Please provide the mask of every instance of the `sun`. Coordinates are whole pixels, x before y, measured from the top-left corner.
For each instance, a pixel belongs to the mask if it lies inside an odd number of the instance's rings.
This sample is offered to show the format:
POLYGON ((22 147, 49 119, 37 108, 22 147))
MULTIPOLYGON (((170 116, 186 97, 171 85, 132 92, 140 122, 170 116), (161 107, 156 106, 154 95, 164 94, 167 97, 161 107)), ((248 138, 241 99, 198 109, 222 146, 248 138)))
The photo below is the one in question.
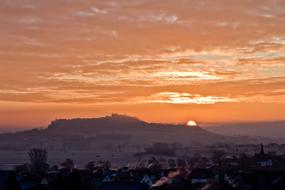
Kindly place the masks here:
POLYGON ((189 122, 188 120, 187 126, 192 127, 197 126, 197 123, 195 121, 191 120, 189 122))

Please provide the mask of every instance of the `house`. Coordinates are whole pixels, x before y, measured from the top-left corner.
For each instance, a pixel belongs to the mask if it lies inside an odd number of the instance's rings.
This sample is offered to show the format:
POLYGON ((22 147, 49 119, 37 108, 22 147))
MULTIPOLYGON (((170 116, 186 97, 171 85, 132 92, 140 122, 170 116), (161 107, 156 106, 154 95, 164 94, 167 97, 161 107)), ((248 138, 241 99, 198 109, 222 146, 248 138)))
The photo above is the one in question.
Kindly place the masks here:
POLYGON ((153 170, 145 168, 144 169, 142 168, 143 169, 138 169, 130 170, 130 177, 131 175, 133 180, 143 184, 148 184, 146 185, 150 186, 156 182, 154 181, 156 181, 165 175, 164 171, 162 170, 153 170))
POLYGON ((55 178, 52 177, 47 174, 40 177, 41 176, 39 176, 35 178, 31 177, 32 176, 26 177, 19 177, 18 181, 19 181, 21 188, 21 190, 26 190, 43 189, 47 190, 54 189, 56 184, 55 183, 55 178))
POLYGON ((98 189, 103 190, 146 190, 150 188, 154 183, 157 180, 161 177, 161 171, 154 172, 148 169, 133 169, 124 168, 114 171, 110 170, 104 174, 103 178, 99 181, 97 181, 96 186, 98 189))
POLYGON ((149 186, 153 185, 154 182, 152 178, 147 175, 146 175, 141 179, 140 183, 145 184, 147 184, 149 186))
POLYGON ((266 190, 284 190, 285 188, 285 171, 271 170, 258 170, 253 173, 254 178, 253 189, 266 190))
POLYGON ((20 186, 16 179, 16 177, 14 173, 15 172, 7 171, 1 171, 0 169, 0 190, 21 190, 20 186))
POLYGON ((229 169, 229 168, 233 169, 241 167, 240 166, 239 160, 235 157, 232 157, 229 156, 225 157, 225 158, 221 164, 222 167, 225 168, 229 169))
POLYGON ((104 183, 99 186, 98 189, 103 190, 147 190, 148 188, 143 187, 140 183, 134 182, 127 182, 113 181, 115 182, 108 183, 104 183))
POLYGON ((194 184, 207 183, 211 181, 214 177, 211 171, 207 169, 204 169, 198 168, 194 170, 193 170, 191 174, 191 183, 194 184))
POLYGON ((199 188, 201 188, 208 184, 213 182, 214 180, 214 175, 211 170, 208 169, 196 168, 191 173, 189 177, 190 177, 190 181, 191 185, 194 189, 199 188))
POLYGON ((111 176, 107 175, 108 176, 104 176, 106 177, 101 181, 106 182, 113 182, 114 180, 115 179, 111 176))
POLYGON ((224 175, 222 181, 227 184, 227 186, 232 188, 235 189, 241 189, 246 190, 251 189, 251 186, 247 184, 246 183, 244 180, 243 172, 242 174, 241 171, 229 170, 224 175))
POLYGON ((256 162, 258 166, 265 167, 271 167, 273 164, 272 160, 268 158, 269 159, 260 160, 256 162))
POLYGON ((116 178, 118 174, 118 172, 113 170, 108 170, 103 177, 102 182, 106 183, 115 181, 116 178))

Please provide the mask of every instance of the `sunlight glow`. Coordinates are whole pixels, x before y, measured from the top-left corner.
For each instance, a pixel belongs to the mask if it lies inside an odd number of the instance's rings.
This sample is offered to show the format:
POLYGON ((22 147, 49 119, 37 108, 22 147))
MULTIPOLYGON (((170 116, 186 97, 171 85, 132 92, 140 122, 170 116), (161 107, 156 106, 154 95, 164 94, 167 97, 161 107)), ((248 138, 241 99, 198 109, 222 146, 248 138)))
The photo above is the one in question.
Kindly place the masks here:
POLYGON ((195 121, 191 120, 189 122, 188 120, 187 126, 192 127, 197 126, 197 123, 195 121))

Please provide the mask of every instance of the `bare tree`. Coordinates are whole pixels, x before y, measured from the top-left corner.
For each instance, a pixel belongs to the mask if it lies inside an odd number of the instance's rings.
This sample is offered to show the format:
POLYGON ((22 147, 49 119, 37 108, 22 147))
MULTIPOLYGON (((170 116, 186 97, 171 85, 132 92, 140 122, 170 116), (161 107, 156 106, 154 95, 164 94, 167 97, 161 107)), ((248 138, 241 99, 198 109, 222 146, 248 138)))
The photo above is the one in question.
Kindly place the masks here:
POLYGON ((47 162, 48 154, 46 150, 41 148, 32 148, 28 153, 30 159, 31 165, 31 169, 34 171, 46 171, 48 169, 48 165, 47 162))
POLYGON ((221 165, 221 162, 223 158, 226 154, 224 151, 216 150, 215 149, 212 153, 212 162, 213 160, 216 164, 221 165))

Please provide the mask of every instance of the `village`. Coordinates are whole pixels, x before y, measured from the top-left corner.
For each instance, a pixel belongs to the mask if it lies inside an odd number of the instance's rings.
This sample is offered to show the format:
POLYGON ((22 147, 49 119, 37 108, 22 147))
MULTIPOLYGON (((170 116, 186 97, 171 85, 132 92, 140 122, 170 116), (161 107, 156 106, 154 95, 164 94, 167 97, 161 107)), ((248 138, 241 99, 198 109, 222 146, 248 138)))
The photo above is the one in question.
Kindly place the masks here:
MULTIPOLYGON (((207 157, 197 154, 191 157, 169 158, 157 155, 140 157, 140 160, 135 164, 122 167, 113 167, 111 161, 105 160, 87 163, 84 168, 77 168, 73 160, 67 159, 58 166, 49 166, 47 163, 48 152, 44 149, 38 148, 31 149, 28 153, 31 163, 15 166, 14 170, 0 170, 0 189, 7 190, 93 190, 193 190, 209 190, 222 189, 245 190, 264 189, 285 190, 285 155, 281 154, 277 154, 272 151, 266 151, 262 143, 254 155, 244 154, 238 156, 229 154, 222 150, 223 146, 213 151, 211 156, 207 157)), ((270 146, 277 146, 271 144, 270 146)))

